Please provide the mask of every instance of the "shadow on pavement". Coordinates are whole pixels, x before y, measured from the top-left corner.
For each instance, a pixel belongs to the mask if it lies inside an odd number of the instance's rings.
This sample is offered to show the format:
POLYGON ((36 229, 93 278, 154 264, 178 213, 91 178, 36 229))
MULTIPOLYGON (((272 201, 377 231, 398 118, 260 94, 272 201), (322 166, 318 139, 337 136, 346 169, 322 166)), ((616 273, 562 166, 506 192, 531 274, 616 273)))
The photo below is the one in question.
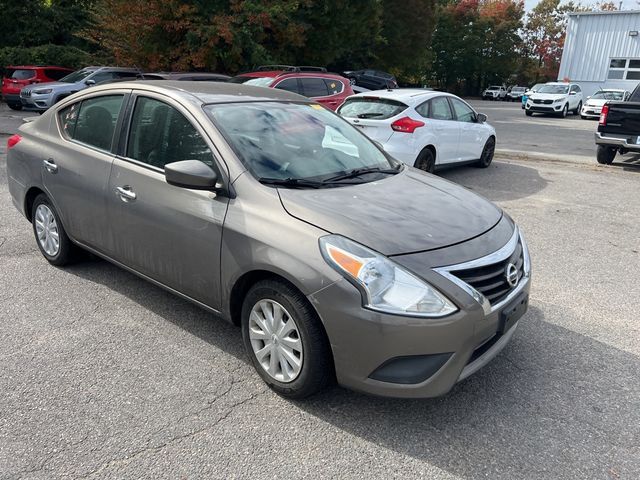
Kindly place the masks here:
MULTIPOLYGON (((632 474, 640 471, 640 360, 636 356, 554 324, 546 319, 570 320, 574 315, 569 308, 549 304, 541 305, 532 300, 532 307, 522 321, 511 343, 500 356, 474 376, 458 385, 446 397, 422 400, 399 400, 370 397, 336 387, 305 401, 294 402, 298 408, 348 433, 398 453, 426 462, 463 478, 559 478, 556 473, 574 471, 574 478, 637 478, 632 474)), ((175 296, 103 261, 90 261, 68 269, 70 273, 106 286, 219 349, 247 363, 248 359, 243 350, 239 329, 175 296)))

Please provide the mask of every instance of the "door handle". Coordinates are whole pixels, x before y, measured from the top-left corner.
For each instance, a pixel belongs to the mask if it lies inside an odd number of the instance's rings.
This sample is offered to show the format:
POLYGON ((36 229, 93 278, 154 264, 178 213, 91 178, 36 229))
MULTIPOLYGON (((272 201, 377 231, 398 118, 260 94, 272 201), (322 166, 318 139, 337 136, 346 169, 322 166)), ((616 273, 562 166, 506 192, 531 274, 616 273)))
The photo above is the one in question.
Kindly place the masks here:
POLYGON ((123 187, 116 187, 115 192, 120 196, 121 200, 126 202, 135 200, 137 197, 136 193, 132 191, 130 186, 125 186, 123 187))
POLYGON ((55 161, 51 158, 50 158, 43 161, 43 164, 45 168, 49 173, 53 174, 57 173, 58 169, 58 167, 55 163, 55 161))

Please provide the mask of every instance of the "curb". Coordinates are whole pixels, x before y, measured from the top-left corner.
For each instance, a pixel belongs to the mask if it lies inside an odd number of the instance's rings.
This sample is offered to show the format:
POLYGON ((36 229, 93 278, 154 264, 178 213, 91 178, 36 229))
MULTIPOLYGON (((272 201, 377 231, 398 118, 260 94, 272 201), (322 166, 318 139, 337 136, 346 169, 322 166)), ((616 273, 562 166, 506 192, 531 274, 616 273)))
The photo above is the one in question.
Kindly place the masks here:
POLYGON ((543 161, 579 164, 592 164, 596 163, 595 157, 576 155, 569 155, 533 152, 505 149, 496 149, 494 158, 505 160, 528 160, 543 161))

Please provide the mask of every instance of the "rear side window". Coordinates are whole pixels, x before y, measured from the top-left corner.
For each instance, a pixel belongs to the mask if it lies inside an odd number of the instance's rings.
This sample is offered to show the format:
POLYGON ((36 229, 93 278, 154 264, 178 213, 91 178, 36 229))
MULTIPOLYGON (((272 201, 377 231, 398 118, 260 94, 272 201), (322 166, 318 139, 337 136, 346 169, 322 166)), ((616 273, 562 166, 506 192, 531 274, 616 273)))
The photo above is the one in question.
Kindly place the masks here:
POLYGON ((326 85, 323 78, 301 78, 300 81, 302 89, 302 95, 309 97, 323 97, 329 95, 329 91, 326 85))
POLYGON ((374 119, 382 120, 396 116, 407 108, 407 105, 398 101, 387 99, 367 97, 356 97, 347 100, 339 109, 338 112, 341 116, 349 118, 374 119))
POLYGON ((331 95, 335 95, 340 93, 344 90, 344 86, 342 82, 337 80, 329 79, 324 79, 324 81, 327 87, 330 96, 331 95))
POLYGON ((448 102, 446 97, 436 97, 430 101, 428 118, 431 118, 437 120, 452 120, 453 118, 451 110, 448 102))
POLYGON ((123 95, 107 95, 109 96, 96 97, 82 101, 64 109, 59 114, 60 122, 63 133, 66 137, 90 146, 107 151, 111 149, 112 142, 118 117, 123 103, 123 95))
POLYGON ((51 69, 44 69, 44 74, 49 78, 54 80, 58 80, 66 76, 69 72, 63 70, 51 69))
POLYGON ((290 78, 282 81, 275 86, 276 89, 280 89, 288 91, 295 93, 299 93, 298 82, 299 81, 295 78, 290 78))
POLYGON ((16 80, 27 80, 35 77, 36 75, 35 70, 27 69, 16 69, 7 73, 7 77, 16 80))
POLYGON ((161 169, 168 163, 186 160, 199 160, 215 169, 213 154, 203 138, 197 130, 186 117, 173 107, 163 102, 147 97, 139 97, 136 103, 131 124, 127 148, 127 157, 161 169))

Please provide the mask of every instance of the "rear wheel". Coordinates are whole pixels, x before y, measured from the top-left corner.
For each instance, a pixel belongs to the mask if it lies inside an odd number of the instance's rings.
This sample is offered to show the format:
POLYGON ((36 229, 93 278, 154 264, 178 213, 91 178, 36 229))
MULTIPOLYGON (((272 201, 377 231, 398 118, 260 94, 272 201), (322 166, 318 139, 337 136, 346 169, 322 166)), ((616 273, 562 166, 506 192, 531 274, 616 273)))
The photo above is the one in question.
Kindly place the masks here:
POLYGON ((495 150, 495 139, 491 136, 487 141, 484 147, 480 158, 476 166, 481 168, 485 168, 489 167, 492 162, 494 156, 495 150))
POLYGON ((303 294, 286 282, 278 280, 264 280, 254 285, 247 294, 243 303, 241 320, 243 340, 247 351, 255 368, 264 381, 277 393, 288 398, 302 398, 318 392, 331 382, 334 372, 330 347, 323 328, 315 312, 303 294))
POLYGON ((351 86, 355 86, 357 85, 357 81, 356 78, 352 77, 349 77, 349 82, 351 86))
POLYGON ((45 194, 41 194, 36 197, 33 204, 31 215, 34 232, 39 249, 45 258, 52 264, 58 266, 62 266, 71 263, 75 260, 77 253, 77 248, 70 240, 65 231, 59 216, 53 205, 45 194))
POLYGON ((433 173, 435 170, 435 156, 433 151, 429 148, 425 148, 419 155, 414 164, 414 167, 424 171, 428 173, 433 173))
POLYGON ((21 104, 11 103, 7 103, 10 109, 18 111, 22 110, 22 106, 21 104))
POLYGON ((618 150, 614 148, 602 145, 597 145, 597 162, 601 164, 606 164, 608 165, 612 163, 618 150))

